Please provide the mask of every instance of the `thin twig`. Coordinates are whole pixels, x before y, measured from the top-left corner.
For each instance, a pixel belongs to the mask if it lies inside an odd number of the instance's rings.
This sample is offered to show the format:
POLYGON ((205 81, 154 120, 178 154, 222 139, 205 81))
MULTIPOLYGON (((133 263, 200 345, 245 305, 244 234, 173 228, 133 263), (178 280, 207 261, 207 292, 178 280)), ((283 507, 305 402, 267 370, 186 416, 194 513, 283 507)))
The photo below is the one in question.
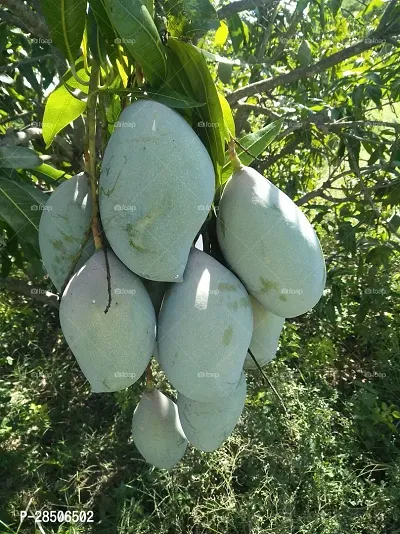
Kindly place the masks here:
POLYGON ((255 364, 262 375, 269 385, 280 402, 281 405, 286 415, 288 415, 288 411, 281 397, 269 378, 262 369, 250 349, 248 349, 248 351, 255 364))
POLYGON ((112 301, 111 290, 111 276, 109 263, 108 256, 108 251, 106 245, 103 249, 105 257, 106 269, 107 282, 108 292, 108 302, 106 307, 104 311, 105 314, 107 314, 111 306, 112 301))

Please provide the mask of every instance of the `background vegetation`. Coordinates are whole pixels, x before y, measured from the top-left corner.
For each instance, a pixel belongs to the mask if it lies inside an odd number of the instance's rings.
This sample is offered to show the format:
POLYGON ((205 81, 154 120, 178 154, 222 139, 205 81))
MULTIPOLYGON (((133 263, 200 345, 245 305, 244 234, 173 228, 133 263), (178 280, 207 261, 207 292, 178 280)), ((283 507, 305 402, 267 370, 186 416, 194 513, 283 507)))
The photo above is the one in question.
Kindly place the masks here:
MULTIPOLYGON (((85 86, 73 83, 55 34, 49 31, 48 2, 4 0, 0 12, 0 260, 1 264, 0 327, 0 473, 0 533, 187 533, 396 534, 400 532, 400 349, 400 277, 399 234, 400 218, 399 59, 400 7, 396 1, 301 0, 297 2, 257 0, 212 5, 206 0, 156 3, 159 32, 193 44, 207 53, 207 63, 218 91, 226 96, 234 114, 239 153, 300 205, 317 230, 326 256, 328 277, 325 295, 313 312, 286 322, 277 359, 265 369, 283 401, 284 408, 258 372, 248 373, 249 393, 243 417, 232 437, 215 453, 203 454, 190 448, 181 464, 170 473, 151 468, 140 456, 130 439, 131 415, 142 391, 140 382, 125 391, 107 395, 92 395, 60 332, 55 291, 41 267, 35 231, 46 196, 60 181, 83 168, 85 86), (20 512, 43 510, 94 510, 94 524, 35 524, 31 518, 19 523, 20 512), (29 156, 21 151, 18 162, 10 166, 10 147, 33 148, 29 156), (49 130, 56 113, 65 120, 64 128, 49 130), (58 92, 52 103, 52 122, 43 118, 55 88, 58 92), (271 144, 269 133, 279 118, 283 126, 271 144), (62 76, 75 91, 73 96, 60 82, 62 76)), ((109 134, 126 95, 104 95, 102 123, 109 134)), ((129 64, 124 68, 113 59, 111 47, 107 52, 120 71, 116 87, 131 87, 129 64)), ((91 30, 89 24, 82 56, 75 61, 78 72, 84 77, 83 61, 91 30)), ((160 387, 174 396, 161 373, 155 373, 160 387)), ((107 27, 95 16, 105 44, 107 27)), ((96 15, 102 2, 89 2, 96 15)))

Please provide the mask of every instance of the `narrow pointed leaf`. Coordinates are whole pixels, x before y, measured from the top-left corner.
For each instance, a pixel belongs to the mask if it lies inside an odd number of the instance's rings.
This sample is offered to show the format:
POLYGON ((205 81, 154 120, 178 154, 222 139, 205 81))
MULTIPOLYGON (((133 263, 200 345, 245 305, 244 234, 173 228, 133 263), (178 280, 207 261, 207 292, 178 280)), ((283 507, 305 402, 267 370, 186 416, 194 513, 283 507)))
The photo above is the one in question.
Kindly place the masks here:
POLYGON ((18 236, 21 239, 38 247, 38 228, 42 210, 47 200, 48 196, 34 187, 26 183, 10 180, 6 178, 0 177, 0 217, 5 220, 18 236))
POLYGON ((42 161, 35 151, 29 148, 21 146, 14 146, 0 146, 0 168, 23 169, 29 169, 41 165, 42 161))
POLYGON ((214 164, 216 171, 219 165, 223 165, 224 161, 224 136, 225 138, 224 120, 220 102, 215 85, 203 56, 193 45, 170 38, 167 44, 179 58, 183 66, 185 72, 190 82, 193 94, 196 100, 200 102, 205 102, 205 105, 199 108, 198 112, 200 119, 194 127, 198 134, 209 148, 214 164))
POLYGON ((235 125, 231 109, 229 104, 225 97, 220 93, 218 93, 223 114, 225 129, 225 139, 228 143, 232 137, 235 137, 235 125))
POLYGON ((68 60, 75 59, 78 54, 82 39, 85 25, 87 0, 41 0, 41 7, 52 37, 53 44, 61 51, 68 60))
POLYGON ((111 22, 121 38, 121 45, 123 45, 140 65, 145 76, 153 86, 159 86, 165 80, 167 69, 165 51, 156 27, 152 18, 146 6, 139 0, 106 0, 106 6, 111 22))
MULTIPOLYGON (((78 90, 85 95, 88 93, 88 87, 79 83, 72 75, 67 73, 63 78, 63 82, 71 89, 69 91, 63 84, 50 94, 46 103, 43 119, 42 134, 46 144, 46 148, 50 146, 55 136, 65 127, 81 115, 86 110, 86 101, 80 99, 73 96, 70 91, 73 90, 78 90)), ((86 81, 90 79, 83 68, 82 68, 77 71, 79 77, 86 81)))
MULTIPOLYGON (((240 144, 236 150, 237 154, 243 165, 249 166, 265 149, 276 137, 279 133, 282 126, 282 120, 279 120, 272 123, 256 132, 243 136, 239 141, 240 144), (247 152, 240 147, 240 145, 246 149, 247 152)), ((222 173, 222 183, 225 183, 232 173, 232 165, 227 156, 222 173)))

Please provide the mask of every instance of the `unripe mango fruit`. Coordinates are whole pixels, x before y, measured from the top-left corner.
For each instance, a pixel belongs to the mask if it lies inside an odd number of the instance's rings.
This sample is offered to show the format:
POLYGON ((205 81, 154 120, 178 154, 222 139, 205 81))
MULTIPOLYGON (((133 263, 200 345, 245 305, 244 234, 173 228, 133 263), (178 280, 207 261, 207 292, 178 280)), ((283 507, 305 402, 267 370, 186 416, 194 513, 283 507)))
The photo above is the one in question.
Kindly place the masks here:
POLYGON ((157 281, 181 282, 191 244, 207 215, 213 200, 215 179, 213 165, 206 149, 196 134, 181 116, 166 106, 157 102, 140 100, 124 109, 106 148, 100 179, 100 210, 104 231, 114 252, 129 269, 144 278, 157 281))
POLYGON ((69 282, 62 297, 60 307, 60 320, 63 333, 85 376, 90 383, 93 392, 107 392, 121 390, 130 386, 140 378, 150 360, 155 343, 155 312, 149 296, 139 278, 125 267, 109 249, 108 256, 111 279, 111 306, 106 315, 104 312, 108 303, 108 289, 104 251, 99 249, 80 270, 75 273, 69 282))
POLYGON ((200 402, 189 399, 179 393, 177 400, 179 415, 183 430, 190 443, 196 448, 205 452, 210 452, 215 450, 220 447, 225 440, 229 437, 236 425, 244 408, 246 395, 246 382, 245 373, 242 372, 239 383, 234 391, 229 395, 214 403, 206 402, 200 402))
MULTIPOLYGON (((250 346, 249 348, 260 366, 263 367, 275 357, 278 347, 279 339, 284 323, 284 318, 275 315, 268 311, 250 294, 251 305, 252 304, 254 328, 250 346)), ((258 369, 248 352, 245 360, 244 369, 258 369)))
POLYGON ((255 170, 242 166, 236 170, 226 184, 220 201, 217 222, 217 236, 223 255, 232 269, 240 278, 250 293, 268 310, 274 314, 283 317, 295 317, 309 311, 321 298, 325 286, 326 274, 324 259, 320 243, 313 228, 305 216, 289 197, 255 170))
MULTIPOLYGON (((57 289, 61 290, 68 276, 90 224, 92 215, 92 204, 90 192, 89 180, 85 174, 81 173, 60 184, 49 198, 42 213, 39 225, 39 246, 43 263, 50 278, 57 289)), ((82 253, 75 270, 79 269, 90 257, 94 253, 95 249, 92 236, 90 237, 82 253)))
POLYGON ((214 402, 232 393, 236 388, 240 378, 247 350, 250 344, 253 327, 253 320, 250 299, 244 287, 235 275, 207 254, 192 247, 182 283, 173 285, 167 292, 164 298, 159 315, 157 333, 159 362, 169 381, 185 397, 202 402, 214 402))
POLYGON ((166 469, 172 469, 181 459, 184 456, 188 443, 179 419, 177 406, 174 402, 157 389, 143 392, 141 399, 134 412, 132 422, 132 434, 133 440, 137 448, 146 461, 159 468, 166 469))

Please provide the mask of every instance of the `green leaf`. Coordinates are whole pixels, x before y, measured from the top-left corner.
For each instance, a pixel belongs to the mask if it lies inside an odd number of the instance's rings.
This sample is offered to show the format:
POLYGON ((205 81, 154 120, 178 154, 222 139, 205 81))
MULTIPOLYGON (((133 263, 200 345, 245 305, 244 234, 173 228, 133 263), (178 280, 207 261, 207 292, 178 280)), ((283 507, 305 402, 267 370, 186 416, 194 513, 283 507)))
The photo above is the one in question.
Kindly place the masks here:
POLYGON ((185 95, 194 99, 192 88, 188 77, 184 69, 184 67, 179 57, 174 53, 170 47, 167 47, 166 49, 168 65, 168 71, 165 86, 177 92, 185 95))
POLYGON ((346 221, 340 223, 338 229, 339 239, 345 251, 352 254, 356 254, 356 241, 355 230, 351 223, 346 221))
MULTIPOLYGON (((248 134, 243 137, 239 140, 239 146, 237 150, 237 154, 243 165, 249 166, 265 149, 276 137, 279 133, 281 129, 283 121, 279 120, 272 123, 256 132, 248 134), (240 148, 240 145, 244 147, 248 152, 240 148)), ((222 172, 222 184, 226 182, 229 177, 232 173, 232 164, 227 156, 222 172)))
POLYGON ((87 4, 86 0, 41 0, 41 7, 52 37, 53 44, 59 48, 59 49, 69 61, 72 61, 78 54, 82 40, 86 18, 86 8, 87 4))
POLYGON ((218 93, 224 120, 225 134, 225 139, 228 143, 232 137, 235 138, 235 125, 231 109, 229 104, 225 97, 220 93, 218 93))
POLYGON ((342 3, 343 0, 330 0, 329 5, 329 7, 334 17, 336 17, 336 16, 338 12, 341 7, 342 3))
POLYGON ((244 30, 241 18, 238 14, 234 14, 228 21, 228 26, 233 48, 235 53, 237 53, 242 45, 245 39, 244 30))
POLYGON ((104 4, 104 0, 89 0, 89 3, 92 10, 98 26, 103 37, 107 39, 110 43, 114 41, 115 37, 115 33, 110 21, 104 4))
POLYGON ((378 86, 374 85, 366 85, 365 89, 365 93, 367 97, 371 99, 376 105, 380 110, 381 108, 381 104, 382 92, 380 88, 378 86))
POLYGON ((220 26, 217 30, 215 34, 214 41, 214 45, 217 47, 222 47, 225 43, 228 37, 229 33, 229 29, 227 24, 223 21, 221 21, 220 26))
POLYGON ((29 169, 33 167, 36 167, 42 164, 42 161, 35 151, 29 148, 21 146, 14 146, 0 146, 0 168, 25 169, 29 169))
MULTIPOLYGON (((66 126, 81 115, 86 110, 86 102, 72 95, 70 91, 78 90, 86 96, 88 92, 88 86, 82 84, 73 77, 69 69, 63 77, 63 84, 50 94, 46 103, 43 119, 42 134, 46 144, 46 149, 50 146, 55 136, 66 126), (66 86, 70 89, 69 91, 66 86)), ((84 81, 88 81, 89 77, 82 65, 83 61, 79 59, 75 66, 79 78, 84 81)))
POLYGON ((38 228, 42 210, 47 200, 47 195, 34 187, 23 182, 11 181, 6 178, 0 177, 0 217, 5 220, 18 236, 20 238, 36 246, 38 243, 38 228))
POLYGON ((42 134, 47 148, 50 146, 55 137, 60 131, 83 113, 86 107, 86 103, 72 96, 68 90, 63 85, 51 93, 46 103, 43 119, 42 134))
POLYGON ((184 36, 189 37, 198 32, 206 32, 213 29, 217 29, 220 25, 217 13, 212 3, 208 0, 165 0, 163 3, 163 9, 168 15, 168 30, 170 34, 175 37, 179 37, 184 36))
POLYGON ((31 170, 30 173, 47 183, 47 184, 54 185, 54 181, 56 181, 63 177, 66 179, 70 178, 70 175, 47 164, 43 164, 31 170))
POLYGON ((400 412, 396 410, 394 410, 391 415, 395 418, 398 419, 400 419, 400 412))
POLYGON ((299 62, 302 67, 308 66, 311 63, 312 59, 312 53, 309 45, 307 41, 303 40, 300 46, 297 54, 297 58, 299 62))
POLYGON ((218 66, 218 76, 222 83, 227 84, 231 83, 231 78, 233 69, 232 65, 223 63, 219 63, 218 66))
POLYGON ((152 91, 147 89, 143 90, 139 89, 106 89, 102 92, 106 92, 118 94, 128 94, 141 99, 150 99, 164 104, 170 107, 178 109, 186 109, 204 106, 204 103, 197 102, 191 98, 165 87, 164 87, 157 91, 152 91))
POLYGON ((106 6, 112 23, 121 38, 121 43, 129 52, 140 65, 146 78, 154 86, 159 86, 166 79, 167 67, 165 51, 156 27, 152 18, 146 6, 139 0, 106 0, 106 6))
POLYGON ((145 93, 149 95, 152 99, 173 108, 179 109, 194 108, 200 107, 205 105, 205 102, 199 102, 185 95, 179 93, 173 90, 164 87, 159 90, 155 92, 147 91, 146 89, 145 93))
POLYGON ((373 11, 374 10, 378 9, 386 2, 383 0, 371 0, 367 7, 366 8, 363 13, 364 16, 373 11))
POLYGON ((203 56, 193 45, 170 38, 167 44, 179 58, 190 83, 194 97, 200 102, 205 102, 205 105, 198 109, 200 120, 195 127, 198 134, 209 148, 214 164, 216 171, 218 165, 223 165, 224 161, 224 120, 220 102, 216 88, 213 80, 203 56))
POLYGON ((244 67, 249 67, 249 64, 240 60, 241 59, 231 59, 221 55, 212 53, 204 49, 197 47, 195 48, 204 56, 208 59, 209 59, 216 62, 231 65, 238 65, 244 67))

